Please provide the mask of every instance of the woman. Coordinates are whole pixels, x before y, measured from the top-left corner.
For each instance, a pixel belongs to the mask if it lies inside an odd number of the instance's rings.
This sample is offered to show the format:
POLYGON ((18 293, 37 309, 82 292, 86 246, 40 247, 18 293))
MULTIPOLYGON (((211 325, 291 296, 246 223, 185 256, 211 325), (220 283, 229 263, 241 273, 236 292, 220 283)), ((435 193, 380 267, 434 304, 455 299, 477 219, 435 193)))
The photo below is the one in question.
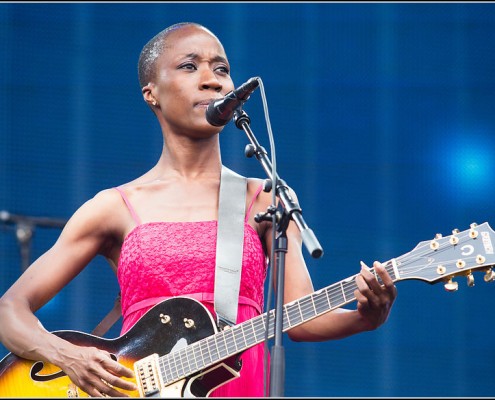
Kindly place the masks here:
MULTIPOLYGON (((221 98, 234 89, 227 57, 221 43, 215 35, 204 27, 193 23, 182 23, 170 27, 159 33, 144 47, 139 60, 139 79, 144 100, 156 116, 161 127, 164 142, 161 156, 155 166, 139 178, 115 188, 105 189, 81 206, 70 219, 53 247, 35 261, 0 299, 0 339, 9 350, 23 358, 48 362, 60 367, 79 388, 91 396, 122 396, 124 391, 137 390, 130 379, 134 372, 112 359, 109 353, 101 349, 73 344, 46 331, 34 314, 82 270, 98 254, 105 256, 117 275, 122 292, 123 333, 128 331, 142 315, 161 299, 180 295, 201 294, 202 303, 214 314, 212 298, 214 279, 216 234, 219 188, 222 164, 219 143, 220 128, 210 125, 205 119, 205 110, 212 100, 221 98)), ((364 264, 356 279, 357 310, 337 309, 287 331, 289 336, 294 341, 321 341, 341 338, 361 332, 376 329, 386 321, 397 293, 391 277, 379 263, 375 262, 375 269, 382 281, 382 286, 364 264)), ((270 222, 255 222, 254 217, 258 212, 264 212, 272 201, 271 194, 261 190, 262 179, 249 178, 247 185, 242 277, 239 298, 238 323, 259 315, 263 307, 263 286, 267 267, 266 258, 272 247, 270 222)), ((290 302, 314 291, 303 257, 301 236, 296 226, 291 222, 287 230, 288 248, 286 263, 284 302, 290 302)), ((243 353, 241 376, 213 391, 210 396, 263 396, 263 345, 259 344, 243 353)))

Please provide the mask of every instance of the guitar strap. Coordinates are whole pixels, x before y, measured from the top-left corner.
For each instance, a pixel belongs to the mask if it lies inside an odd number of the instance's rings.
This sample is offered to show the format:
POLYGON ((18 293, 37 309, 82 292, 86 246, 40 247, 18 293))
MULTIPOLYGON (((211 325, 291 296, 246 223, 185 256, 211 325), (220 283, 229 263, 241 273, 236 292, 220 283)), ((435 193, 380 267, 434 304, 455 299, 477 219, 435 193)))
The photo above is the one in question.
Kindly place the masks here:
POLYGON ((120 319, 121 315, 121 295, 119 291, 114 303, 114 307, 110 311, 94 329, 90 334, 101 337, 120 319))
MULTIPOLYGON (((214 305, 217 316, 217 324, 222 328, 226 325, 235 325, 237 317, 238 300, 242 265, 244 234, 245 203, 247 187, 247 179, 222 165, 220 185, 217 235, 215 280, 214 295, 214 305)), ((91 334, 101 337, 121 318, 120 291, 115 300, 113 308, 93 330, 91 334)))
POLYGON ((235 325, 237 319, 238 303, 243 253, 245 208, 247 185, 247 179, 222 165, 219 198, 216 257, 215 282, 214 293, 214 306, 217 317, 217 324, 221 329, 226 325, 235 325))

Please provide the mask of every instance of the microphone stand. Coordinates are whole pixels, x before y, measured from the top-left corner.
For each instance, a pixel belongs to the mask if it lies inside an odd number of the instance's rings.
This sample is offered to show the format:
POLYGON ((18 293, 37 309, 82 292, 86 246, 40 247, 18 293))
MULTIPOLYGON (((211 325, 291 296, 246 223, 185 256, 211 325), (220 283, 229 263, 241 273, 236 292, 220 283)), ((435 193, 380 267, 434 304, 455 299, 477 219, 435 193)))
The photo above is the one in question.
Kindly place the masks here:
POLYGON ((0 222, 15 224, 16 236, 20 247, 22 271, 24 272, 30 265, 32 236, 34 235, 34 230, 36 226, 62 228, 66 225, 66 220, 48 218, 46 217, 38 217, 18 215, 9 213, 8 211, 2 210, 0 213, 0 222))
MULTIPOLYGON (((265 213, 260 213, 255 216, 255 221, 260 222, 264 220, 271 221, 275 224, 274 228, 276 233, 274 246, 277 276, 277 286, 275 312, 275 319, 274 342, 271 353, 270 380, 270 397, 281 397, 283 392, 285 369, 285 356, 282 344, 283 324, 283 310, 285 263, 285 256, 288 246, 286 231, 291 218, 300 230, 303 242, 313 259, 323 256, 323 250, 313 232, 307 225, 302 216, 302 210, 290 194, 286 183, 275 173, 275 184, 272 180, 272 166, 265 149, 259 144, 250 127, 250 117, 241 109, 234 112, 234 120, 237 128, 245 131, 252 144, 246 146, 245 155, 250 158, 254 155, 258 159, 269 178, 269 185, 264 187, 265 191, 273 189, 278 197, 278 207, 269 206, 265 213)), ((270 335, 273 326, 269 323, 267 328, 270 335)))

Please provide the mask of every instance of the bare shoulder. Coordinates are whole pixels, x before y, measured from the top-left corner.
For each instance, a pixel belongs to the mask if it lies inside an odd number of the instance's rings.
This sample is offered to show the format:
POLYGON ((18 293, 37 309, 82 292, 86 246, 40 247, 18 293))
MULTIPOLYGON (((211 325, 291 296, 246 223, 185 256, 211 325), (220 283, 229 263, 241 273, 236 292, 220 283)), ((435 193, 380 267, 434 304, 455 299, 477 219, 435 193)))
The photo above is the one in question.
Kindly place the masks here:
POLYGON ((119 209, 118 205, 122 202, 122 198, 119 192, 116 189, 113 188, 109 189, 104 189, 97 193, 83 204, 78 211, 82 211, 88 214, 88 216, 94 215, 95 217, 99 217, 103 215, 113 215, 114 212, 119 209))
POLYGON ((123 222, 127 217, 125 205, 119 192, 113 188, 102 190, 94 195, 94 196, 81 205, 69 220, 66 227, 73 230, 90 230, 96 234, 116 234, 123 229, 123 222))

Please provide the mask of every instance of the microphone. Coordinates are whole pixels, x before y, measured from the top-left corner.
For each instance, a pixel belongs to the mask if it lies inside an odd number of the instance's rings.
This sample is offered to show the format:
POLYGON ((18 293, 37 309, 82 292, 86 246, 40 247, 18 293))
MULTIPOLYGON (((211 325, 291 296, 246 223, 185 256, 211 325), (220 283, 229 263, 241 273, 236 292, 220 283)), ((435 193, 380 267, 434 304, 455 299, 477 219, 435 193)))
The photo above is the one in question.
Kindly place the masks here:
POLYGON ((211 101, 206 110, 206 118, 209 123, 214 126, 221 126, 225 125, 233 118, 234 112, 244 104, 244 102, 248 100, 251 94, 259 85, 258 77, 253 77, 236 89, 230 92, 222 99, 211 101))

